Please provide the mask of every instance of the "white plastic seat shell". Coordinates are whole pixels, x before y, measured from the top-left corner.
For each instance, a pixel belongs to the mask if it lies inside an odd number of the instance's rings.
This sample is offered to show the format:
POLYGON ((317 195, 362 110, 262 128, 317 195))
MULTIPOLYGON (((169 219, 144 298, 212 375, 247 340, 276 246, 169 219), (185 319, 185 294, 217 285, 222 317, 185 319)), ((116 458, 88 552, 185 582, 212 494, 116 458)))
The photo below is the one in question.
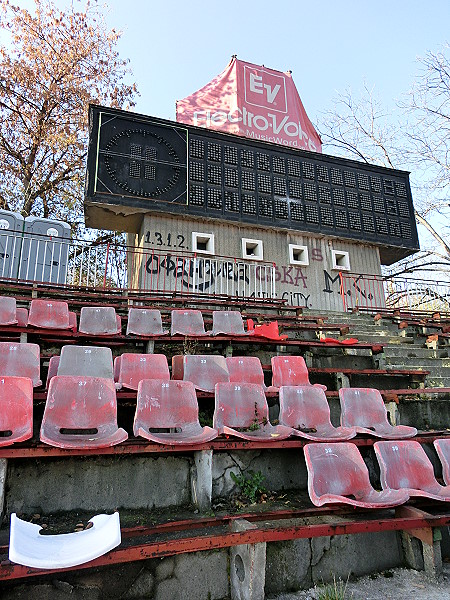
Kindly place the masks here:
POLYGON ((265 388, 264 378, 264 374, 260 359, 258 357, 250 356, 234 356, 225 358, 230 378, 230 382, 235 383, 253 383, 261 385, 265 388))
POLYGON ((182 361, 183 369, 182 374, 184 381, 191 381, 197 390, 213 393, 217 382, 229 382, 229 374, 225 357, 214 355, 184 355, 182 361))
POLYGON ((79 333, 87 335, 116 335, 121 333, 121 321, 120 316, 116 314, 114 307, 104 307, 86 306, 81 308, 79 326, 79 333))
POLYGON ((201 337, 206 335, 210 335, 210 332, 207 333, 204 328, 204 323, 202 314, 200 310, 192 309, 173 309, 171 315, 171 335, 180 335, 196 337, 201 337))
POLYGON ((85 376, 98 377, 108 379, 114 379, 114 373, 112 353, 110 348, 98 346, 90 346, 66 345, 61 348, 60 360, 58 364, 57 375, 76 376, 85 376))
POLYGON ((160 310, 156 309, 134 308, 130 308, 128 314, 128 318, 126 334, 138 335, 139 336, 150 337, 163 335, 167 335, 169 331, 163 329, 161 314, 160 310))
POLYGON ((244 326, 242 316, 239 311, 213 311, 213 322, 212 335, 215 336, 221 334, 235 336, 245 336, 250 334, 244 330, 244 326))
POLYGON ((29 377, 33 383, 33 387, 37 387, 43 384, 40 378, 40 348, 38 344, 30 343, 0 342, 0 376, 6 376, 29 377))
POLYGON ((15 512, 11 514, 9 561, 25 566, 40 569, 63 569, 87 563, 103 555, 117 546, 121 543, 121 537, 119 512, 111 515, 101 514, 95 516, 89 521, 93 525, 88 529, 77 532, 55 535, 40 535, 41 526, 21 520, 17 516, 15 512))
POLYGON ((17 325, 18 323, 16 311, 16 299, 12 297, 4 296, 0 296, 0 325, 6 326, 9 325, 17 325))

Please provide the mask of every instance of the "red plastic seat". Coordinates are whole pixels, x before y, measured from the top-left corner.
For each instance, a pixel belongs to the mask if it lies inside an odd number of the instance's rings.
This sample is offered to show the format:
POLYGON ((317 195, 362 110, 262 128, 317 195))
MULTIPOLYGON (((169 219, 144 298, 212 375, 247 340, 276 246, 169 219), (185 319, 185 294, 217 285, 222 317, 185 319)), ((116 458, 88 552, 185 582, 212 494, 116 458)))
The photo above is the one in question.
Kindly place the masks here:
POLYGON ((40 347, 36 344, 26 343, 0 342, 0 376, 4 376, 27 377, 31 379, 34 387, 42 385, 40 378, 40 347))
POLYGON ((121 356, 118 356, 114 358, 113 363, 113 370, 114 380, 117 384, 118 380, 119 382, 120 365, 121 360, 121 356))
POLYGON ((226 362, 228 369, 230 378, 230 382, 239 383, 254 383, 265 387, 264 382, 264 374, 260 360, 258 357, 248 356, 243 357, 227 357, 226 362))
POLYGON ((221 334, 242 336, 243 335, 249 335, 244 329, 243 320, 240 311, 213 311, 213 322, 212 335, 216 336, 221 334))
POLYGON ((304 451, 308 475, 308 490, 311 501, 314 505, 319 506, 330 503, 342 503, 365 508, 381 508, 394 506, 405 503, 410 497, 405 490, 388 490, 378 491, 373 488, 370 482, 368 470, 355 444, 348 442, 340 442, 338 443, 310 443, 304 446, 304 451))
POLYGON ((236 384, 232 383, 217 383, 215 390, 215 410, 213 420, 213 426, 218 430, 220 434, 231 435, 248 440, 275 441, 288 438, 292 433, 292 429, 283 425, 274 426, 270 423, 268 406, 263 387, 257 384, 247 383, 236 384))
POLYGON ((334 427, 331 422, 329 405, 323 390, 312 386, 282 386, 279 391, 279 400, 280 406, 279 423, 293 428, 293 433, 304 438, 316 441, 328 441, 347 440, 356 436, 356 428, 334 427))
POLYGON ((112 380, 95 377, 84 377, 54 376, 50 383, 41 427, 40 436, 41 441, 52 446, 69 449, 84 448, 84 449, 109 447, 125 441, 128 437, 126 431, 117 426, 117 409, 115 388, 112 380))
POLYGON ((75 312, 71 311, 69 311, 69 328, 74 332, 78 331, 77 330, 77 317, 75 312))
POLYGON ((67 376, 99 377, 112 380, 114 379, 113 362, 111 349, 106 347, 66 345, 62 347, 57 374, 67 376))
POLYGON ((172 310, 171 317, 171 335, 181 334, 187 336, 201 336, 210 335, 205 332, 203 318, 201 310, 185 309, 183 310, 172 310))
POLYGON ((47 299, 31 299, 30 309, 28 317, 28 326, 60 330, 66 330, 71 328, 68 305, 67 302, 47 299))
POLYGON ((27 327, 28 319, 28 310, 25 308, 19 308, 19 306, 16 310, 17 325, 20 327, 27 327))
POLYGON ((442 466, 443 479, 447 486, 450 485, 450 437, 445 439, 438 439, 434 441, 434 445, 437 453, 441 462, 442 466))
POLYGON ((168 334, 168 330, 163 330, 161 312, 156 309, 130 308, 128 314, 127 335, 131 334, 148 337, 164 335, 168 334))
POLYGON ((51 357, 50 356, 49 363, 47 374, 46 385, 46 389, 48 389, 50 382, 53 377, 57 375, 58 370, 59 366, 60 356, 55 355, 51 357))
MULTIPOLYGON (((300 356, 274 356, 271 358, 272 370, 272 385, 277 388, 284 386, 311 386, 307 367, 304 359, 300 356)), ((326 390, 326 386, 319 384, 315 384, 313 386, 326 390)))
POLYGON ((261 337, 272 340, 277 341, 282 341, 288 339, 288 335, 280 335, 279 330, 278 321, 274 321, 269 323, 257 324, 256 325, 252 319, 247 319, 247 324, 248 330, 250 335, 257 337, 261 337))
POLYGON ((183 358, 183 380, 192 382, 196 389, 208 392, 214 392, 216 383, 225 382, 229 382, 229 375, 225 357, 214 355, 185 355, 183 358))
POLYGON ((356 427, 357 432, 388 439, 397 439, 413 437, 417 434, 417 428, 401 425, 393 426, 388 422, 387 415, 387 411, 380 393, 378 390, 369 388, 340 388, 339 395, 341 407, 341 425, 347 427, 356 427))
POLYGON ((184 372, 184 355, 173 355, 172 358, 172 380, 183 380, 184 372))
POLYGON ((194 444, 207 442, 218 436, 217 431, 213 428, 201 426, 198 419, 198 407, 195 389, 191 382, 175 381, 165 381, 154 379, 146 379, 139 382, 137 398, 137 405, 133 430, 135 436, 140 436, 152 441, 165 444, 194 444))
POLYGON ((405 441, 387 441, 377 442, 373 445, 380 468, 380 479, 383 489, 406 490, 410 496, 418 496, 450 502, 450 485, 442 486, 436 480, 432 464, 421 445, 417 441, 409 440, 405 441))
POLYGON ((0 296, 0 325, 17 325, 16 306, 16 299, 12 297, 0 296))
POLYGON ((137 390, 140 381, 146 379, 155 379, 169 381, 170 375, 166 356, 163 354, 145 354, 123 353, 120 358, 119 364, 118 383, 127 388, 137 390))
POLYGON ((82 307, 80 314, 79 332, 89 335, 116 335, 121 333, 121 321, 120 316, 116 315, 115 309, 112 307, 82 307))
POLYGON ((0 447, 11 445, 17 442, 23 441, 31 438, 33 433, 33 385, 31 379, 24 377, 0 377, 0 447))

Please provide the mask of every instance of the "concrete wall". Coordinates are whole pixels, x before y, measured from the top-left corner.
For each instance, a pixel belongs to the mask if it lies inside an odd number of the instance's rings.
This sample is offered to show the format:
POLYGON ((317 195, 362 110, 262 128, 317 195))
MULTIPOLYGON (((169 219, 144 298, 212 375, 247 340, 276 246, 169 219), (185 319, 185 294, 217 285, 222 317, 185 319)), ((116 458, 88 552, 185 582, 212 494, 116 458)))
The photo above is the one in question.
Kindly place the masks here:
MULTIPOLYGON (((149 253, 143 257, 137 254, 134 270, 133 284, 149 289, 164 286, 168 289, 183 289, 189 291, 190 282, 182 266, 178 270, 173 260, 177 253, 192 253, 192 232, 214 234, 214 255, 242 258, 242 239, 261 240, 264 260, 276 265, 275 278, 277 297, 286 299, 289 304, 316 309, 329 310, 342 310, 342 300, 339 293, 339 269, 333 269, 332 250, 348 252, 351 273, 380 274, 380 262, 378 248, 357 242, 301 234, 290 231, 272 230, 213 221, 202 221, 189 218, 179 219, 171 216, 145 215, 139 237, 135 240, 135 246, 149 253), (290 263, 289 244, 308 247, 308 263, 305 267, 290 263), (151 252, 164 254, 162 258, 152 256, 151 252), (165 254, 170 254, 172 261, 164 260, 165 254)), ((204 283, 204 292, 214 291, 214 275, 208 274, 204 283)), ((254 259, 247 264, 262 264, 254 259)), ((258 290, 257 295, 266 293, 258 290)))
MULTIPOLYGON (((1 600, 64 600, 69 597, 73 600, 171 600, 227 600, 231 594, 229 578, 230 564, 230 549, 179 555, 165 558, 142 561, 75 573, 52 574, 48 578, 30 579, 0 587, 1 600)), ((312 539, 302 539, 266 544, 265 595, 301 590, 333 580, 333 575, 345 581, 349 574, 361 575, 401 566, 404 561, 398 532, 382 532, 384 533, 337 536, 312 539)))
POLYGON ((35 460, 10 460, 8 466, 6 489, 6 512, 30 513, 37 512, 44 514, 61 511, 90 510, 96 513, 123 508, 130 509, 149 509, 190 503, 190 471, 191 457, 174 457, 162 455, 158 457, 129 455, 117 457, 70 458, 35 460))

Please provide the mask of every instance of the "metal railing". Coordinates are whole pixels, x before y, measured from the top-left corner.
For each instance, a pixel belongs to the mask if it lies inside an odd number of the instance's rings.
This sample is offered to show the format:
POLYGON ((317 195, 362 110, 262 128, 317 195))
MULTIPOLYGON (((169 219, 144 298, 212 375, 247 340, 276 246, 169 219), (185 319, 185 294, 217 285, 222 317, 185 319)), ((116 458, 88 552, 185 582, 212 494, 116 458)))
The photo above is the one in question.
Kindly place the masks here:
POLYGON ((200 253, 183 253, 158 251, 153 249, 137 248, 111 243, 89 243, 83 240, 68 240, 10 232, 0 234, 0 279, 5 280, 59 284, 83 288, 92 288, 162 292, 167 293, 276 299, 275 274, 275 264, 261 261, 247 261, 237 258, 205 255, 200 253))
POLYGON ((426 312, 430 313, 438 311, 443 312, 450 312, 450 282, 434 280, 425 280, 401 277, 384 277, 380 275, 353 274, 340 272, 340 290, 344 311, 362 309, 375 311, 384 309, 426 312))

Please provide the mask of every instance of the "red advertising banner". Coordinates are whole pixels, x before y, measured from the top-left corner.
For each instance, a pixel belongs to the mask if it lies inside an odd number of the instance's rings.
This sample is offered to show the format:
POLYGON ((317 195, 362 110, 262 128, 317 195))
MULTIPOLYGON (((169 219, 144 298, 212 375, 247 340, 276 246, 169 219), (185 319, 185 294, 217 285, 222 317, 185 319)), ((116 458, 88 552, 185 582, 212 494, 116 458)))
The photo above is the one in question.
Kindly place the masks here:
POLYGON ((301 101, 290 72, 284 73, 242 61, 234 57, 224 71, 202 88, 182 100, 176 102, 176 120, 179 122, 235 134, 258 140, 270 142, 286 146, 318 152, 322 151, 321 140, 308 117, 301 101))

